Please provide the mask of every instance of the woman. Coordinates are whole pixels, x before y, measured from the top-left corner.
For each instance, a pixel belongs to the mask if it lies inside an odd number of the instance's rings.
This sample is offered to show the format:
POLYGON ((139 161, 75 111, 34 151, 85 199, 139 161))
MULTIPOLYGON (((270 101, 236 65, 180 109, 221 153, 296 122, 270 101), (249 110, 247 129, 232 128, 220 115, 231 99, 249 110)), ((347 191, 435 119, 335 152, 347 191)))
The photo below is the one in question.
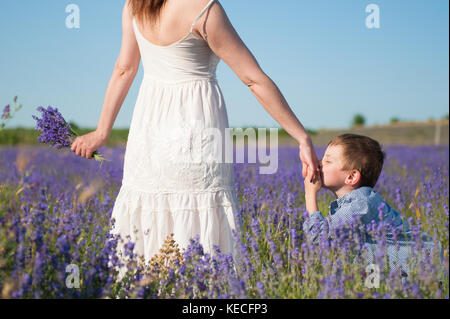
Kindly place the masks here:
POLYGON ((235 259, 237 250, 233 243, 232 230, 236 228, 235 215, 238 211, 232 163, 208 161, 185 161, 184 155, 195 146, 200 146, 202 154, 207 154, 219 149, 225 140, 211 139, 199 134, 197 129, 213 128, 220 132, 223 138, 229 138, 225 130, 228 126, 228 117, 223 97, 216 78, 216 67, 221 58, 251 91, 266 110, 299 144, 299 153, 303 166, 302 173, 305 178, 308 166, 318 173, 319 165, 310 137, 291 110, 278 88, 262 70, 231 24, 221 4, 215 0, 127 0, 124 7, 122 21, 123 30, 122 47, 106 92, 104 105, 96 131, 77 138, 72 145, 72 150, 78 155, 91 159, 92 152, 105 144, 116 117, 138 70, 141 56, 143 61, 144 75, 134 110, 125 153, 122 185, 114 205, 112 216, 115 220, 114 232, 135 242, 134 250, 148 261, 159 249, 170 232, 181 249, 189 245, 189 239, 198 235, 205 252, 214 253, 214 245, 218 245, 223 253, 231 253, 235 259))

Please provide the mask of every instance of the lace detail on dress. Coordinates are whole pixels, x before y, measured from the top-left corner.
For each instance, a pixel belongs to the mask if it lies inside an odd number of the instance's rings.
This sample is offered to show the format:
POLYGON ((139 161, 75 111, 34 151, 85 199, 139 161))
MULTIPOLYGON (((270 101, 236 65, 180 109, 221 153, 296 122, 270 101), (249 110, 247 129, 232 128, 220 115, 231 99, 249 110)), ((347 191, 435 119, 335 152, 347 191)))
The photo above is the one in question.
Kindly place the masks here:
POLYGON ((208 158, 216 146, 209 137, 204 137, 188 126, 166 130, 150 130, 142 136, 136 136, 135 132, 130 130, 125 157, 123 182, 129 185, 134 185, 139 189, 151 192, 191 192, 208 190, 229 189, 234 188, 234 168, 232 163, 225 163, 208 158))

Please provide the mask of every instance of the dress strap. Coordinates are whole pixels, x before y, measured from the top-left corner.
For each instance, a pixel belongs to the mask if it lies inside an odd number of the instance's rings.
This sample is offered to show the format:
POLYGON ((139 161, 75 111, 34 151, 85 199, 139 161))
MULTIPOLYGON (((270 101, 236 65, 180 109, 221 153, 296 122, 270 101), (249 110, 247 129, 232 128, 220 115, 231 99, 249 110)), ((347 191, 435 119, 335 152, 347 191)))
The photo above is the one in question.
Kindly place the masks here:
POLYGON ((201 17, 208 9, 214 2, 216 0, 211 0, 202 11, 199 16, 195 19, 191 27, 191 28, 190 32, 192 32, 194 27, 197 22, 201 17))

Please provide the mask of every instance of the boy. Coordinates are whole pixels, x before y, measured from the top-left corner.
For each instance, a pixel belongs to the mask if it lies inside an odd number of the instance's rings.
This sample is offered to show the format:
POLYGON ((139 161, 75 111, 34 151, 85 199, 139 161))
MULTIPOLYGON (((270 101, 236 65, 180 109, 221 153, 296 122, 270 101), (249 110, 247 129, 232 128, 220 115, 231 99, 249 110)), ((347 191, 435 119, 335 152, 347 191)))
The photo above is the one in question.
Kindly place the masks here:
MULTIPOLYGON (((383 221, 387 222, 395 229, 400 229, 403 234, 402 239, 397 241, 400 245, 398 252, 393 241, 388 242, 388 253, 391 268, 401 267, 402 275, 406 276, 409 271, 408 262, 411 252, 407 238, 405 241, 405 234, 409 234, 410 230, 408 224, 403 222, 400 213, 391 208, 373 188, 377 181, 382 169, 385 155, 378 142, 368 137, 354 134, 345 134, 336 137, 329 143, 322 160, 320 176, 314 177, 312 172, 308 170, 308 175, 305 179, 305 194, 306 206, 309 216, 305 221, 303 225, 304 232, 309 239, 316 243, 321 234, 336 229, 340 226, 351 223, 355 218, 359 218, 360 223, 367 225, 380 222, 380 212, 383 221), (331 202, 329 216, 325 219, 317 208, 317 192, 324 186, 335 194, 337 199, 331 202)), ((373 256, 379 248, 376 243, 367 241, 366 246, 371 252, 367 255, 369 263, 373 263, 373 256)), ((426 246, 432 245, 431 238, 423 233, 423 239, 427 242, 426 246)))

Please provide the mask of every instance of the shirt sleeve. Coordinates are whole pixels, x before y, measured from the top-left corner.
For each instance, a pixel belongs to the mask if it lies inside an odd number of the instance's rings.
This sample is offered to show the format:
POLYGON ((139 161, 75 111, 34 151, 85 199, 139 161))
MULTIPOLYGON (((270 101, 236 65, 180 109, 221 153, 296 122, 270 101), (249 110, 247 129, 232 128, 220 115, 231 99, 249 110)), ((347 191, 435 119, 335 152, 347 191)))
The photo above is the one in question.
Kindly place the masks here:
POLYGON ((314 243, 317 243, 322 234, 326 233, 328 236, 328 229, 329 227, 327 219, 323 217, 320 211, 315 211, 310 215, 306 219, 303 224, 303 229, 304 233, 308 239, 314 243))
POLYGON ((306 219, 303 225, 303 230, 306 237, 316 244, 322 236, 326 235, 329 239, 333 231, 346 224, 349 224, 354 221, 355 217, 361 217, 365 220, 364 223, 367 223, 374 218, 373 213, 372 213, 366 200, 354 200, 350 202, 342 204, 340 208, 335 211, 335 213, 326 217, 323 217, 320 211, 315 211, 308 217, 306 219))

